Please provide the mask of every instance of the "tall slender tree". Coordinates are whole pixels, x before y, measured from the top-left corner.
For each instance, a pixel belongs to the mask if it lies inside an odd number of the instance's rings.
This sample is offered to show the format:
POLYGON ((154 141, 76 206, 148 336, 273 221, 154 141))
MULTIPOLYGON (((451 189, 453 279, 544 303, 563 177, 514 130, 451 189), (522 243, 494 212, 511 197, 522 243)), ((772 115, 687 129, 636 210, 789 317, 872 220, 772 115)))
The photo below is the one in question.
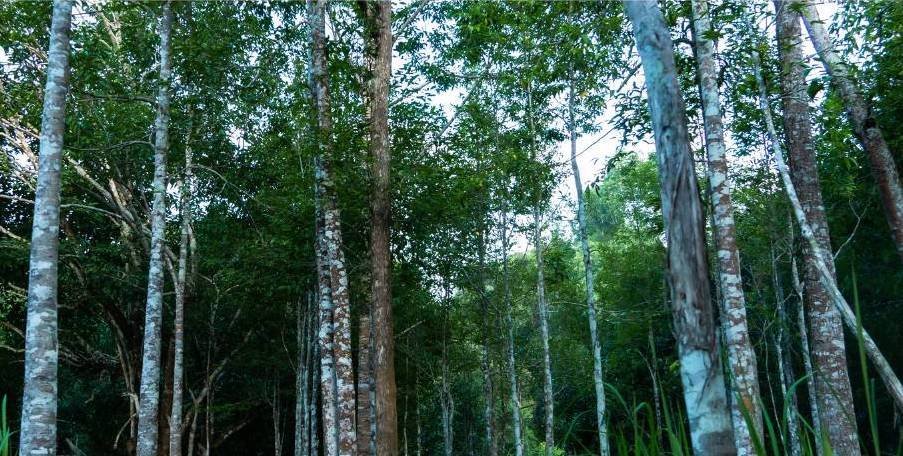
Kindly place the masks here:
POLYGON ((392 267, 390 245, 391 200, 390 187, 391 158, 389 139, 388 108, 389 83, 391 78, 393 40, 392 29, 392 6, 390 0, 380 0, 373 2, 367 2, 363 7, 367 13, 368 48, 372 54, 368 59, 371 66, 368 86, 370 151, 371 159, 371 266, 373 348, 372 361, 375 389, 376 455, 398 455, 397 395, 395 378, 391 286, 392 267))
POLYGON ((721 308, 721 322, 729 365, 731 392, 734 399, 731 403, 731 416, 738 455, 755 455, 753 435, 763 436, 762 416, 759 398, 759 385, 757 377, 757 362, 750 338, 742 281, 739 250, 737 245, 730 177, 728 171, 718 80, 718 68, 713 40, 714 31, 709 14, 708 0, 693 0, 691 4, 693 19, 693 36, 703 113, 709 184, 713 208, 713 231, 716 249, 721 308))
MULTIPOLYGON (((853 404, 852 392, 846 360, 846 351, 842 323, 821 280, 816 264, 815 252, 803 243, 805 305, 808 316, 811 353, 814 371, 815 389, 820 421, 816 426, 820 433, 826 434, 833 450, 845 454, 857 454, 859 449, 853 404)), ((783 109, 784 137, 788 154, 790 174, 808 223, 812 228, 821 249, 831 251, 829 230, 822 196, 809 111, 805 70, 801 46, 802 38, 799 12, 790 1, 776 0, 774 4, 777 15, 776 23, 778 52, 781 63, 781 101, 783 109)), ((834 273, 833 258, 825 258, 826 266, 834 273)))
POLYGON ((610 453, 605 412, 606 408, 604 378, 603 380, 601 345, 598 333, 594 287, 594 278, 593 265, 589 247, 586 223, 586 210, 579 166, 577 160, 577 130, 574 113, 575 107, 573 74, 569 83, 568 110, 570 137, 570 156, 572 172, 574 178, 577 203, 577 234, 583 258, 588 322, 589 326, 591 347, 593 354, 593 376, 596 399, 596 410, 597 430, 601 456, 606 456, 610 453))
POLYGON ((151 213, 151 235, 147 299, 146 303, 138 421, 138 456, 156 456, 157 445, 161 364, 161 341, 163 308, 165 229, 166 158, 169 146, 170 90, 172 64, 171 45, 173 15, 171 1, 166 1, 161 6, 158 31, 160 39, 159 50, 159 75, 155 124, 153 198, 151 213))
POLYGON ((58 368, 58 270, 60 218, 60 182, 61 160, 65 127, 66 99, 69 88, 69 60, 72 0, 55 0, 53 4, 42 116, 37 183, 35 195, 30 253, 25 340, 25 371, 19 453, 23 455, 55 455, 57 438, 58 368))
POLYGON ((866 152, 870 162, 873 176, 877 182, 886 217, 899 255, 903 261, 903 189, 893 155, 889 148, 882 131, 874 115, 874 111, 854 80, 846 64, 835 50, 833 41, 827 32, 815 6, 810 0, 790 0, 788 9, 801 11, 812 43, 832 81, 843 101, 847 114, 856 136, 866 152))
POLYGON ((180 202, 181 222, 177 280, 175 286, 174 324, 173 335, 172 400, 169 425, 169 450, 170 456, 182 456, 182 410, 184 383, 184 311, 187 289, 187 278, 189 243, 190 230, 192 217, 191 210, 191 197, 193 185, 193 155, 191 141, 192 128, 190 125, 185 147, 185 167, 182 182, 180 188, 180 202))
POLYGON ((522 423, 520 409, 519 389, 515 356, 514 323, 512 316, 512 302, 508 254, 509 246, 508 231, 507 204, 503 203, 501 223, 502 265, 505 310, 506 314, 507 346, 507 363, 512 419, 512 427, 515 456, 524 456, 524 445, 522 433, 522 423))
POLYGON ((690 152, 685 107, 678 82, 670 34, 656 0, 624 0, 624 4, 633 29, 644 72, 654 133, 661 185, 662 211, 666 229, 668 249, 668 280, 671 290, 672 308, 684 396, 690 427, 692 448, 696 455, 727 455, 736 453, 726 392, 715 332, 715 325, 708 282, 708 269, 703 228, 704 224, 692 156, 690 152))

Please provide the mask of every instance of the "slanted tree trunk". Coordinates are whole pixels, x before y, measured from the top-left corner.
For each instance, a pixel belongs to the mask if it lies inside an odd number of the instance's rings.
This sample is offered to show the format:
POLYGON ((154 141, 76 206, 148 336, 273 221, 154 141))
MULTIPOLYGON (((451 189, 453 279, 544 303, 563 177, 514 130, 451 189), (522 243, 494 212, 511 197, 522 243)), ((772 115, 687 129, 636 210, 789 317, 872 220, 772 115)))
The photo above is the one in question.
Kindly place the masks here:
MULTIPOLYGON (((834 451, 840 454, 859 454, 859 449, 852 394, 846 360, 846 351, 842 323, 821 280, 816 265, 815 253, 803 242, 805 300, 809 319, 816 397, 821 421, 814 426, 818 432, 826 434, 834 451)), ((778 50, 782 66, 781 79, 785 139, 789 157, 791 175, 808 223, 812 228, 821 249, 831 251, 828 224, 822 199, 810 121, 807 88, 801 43, 802 39, 799 13, 789 1, 775 1, 778 50)), ((826 265, 833 274, 833 258, 825 258, 826 265)))
POLYGON ((788 3, 789 9, 801 10, 809 36, 825 68, 844 103, 847 114, 856 136, 868 155, 873 175, 877 183, 884 209, 898 253, 903 261, 903 191, 894 159, 876 119, 872 108, 853 79, 845 62, 835 51, 833 42, 827 32, 815 6, 809 0, 792 0, 788 3))
POLYGON ((545 294, 544 267, 542 253, 543 246, 542 241, 542 220, 538 203, 534 208, 534 239, 537 273, 537 309, 543 355, 543 404, 544 408, 545 452, 546 456, 552 456, 554 448, 554 397, 550 347, 549 322, 549 312, 545 294))
POLYGON ((643 64, 655 139, 661 185, 662 211, 667 232, 668 252, 668 275, 681 375, 693 449, 695 455, 727 455, 736 453, 725 386, 716 338, 715 324, 710 294, 704 235, 704 223, 692 156, 690 152, 684 103, 678 83, 670 34, 655 0, 623 1, 632 24, 638 50, 643 64))
POLYGON ((750 338, 742 283, 739 251, 737 245, 724 133, 718 83, 718 70, 712 36, 714 32, 709 15, 709 5, 707 0, 692 0, 694 41, 704 124, 709 183, 713 208, 712 218, 721 295, 721 321, 731 377, 731 416, 738 455, 744 456, 755 454, 753 434, 763 437, 762 413, 759 401, 759 385, 757 377, 757 362, 750 338))
POLYGON ((594 274, 587 233, 585 204, 583 196, 583 190, 577 158, 577 130, 574 115, 574 86, 572 78, 569 82, 569 103, 568 108, 571 152, 571 165, 574 178, 577 203, 577 235, 579 239, 584 266, 587 309, 591 345, 593 354, 593 376, 596 398, 596 411, 597 429, 601 456, 606 456, 610 453, 605 414, 606 405, 602 364, 601 344, 598 335, 594 286, 594 274))
POLYGON ((781 393, 783 404, 783 413, 787 430, 786 445, 791 456, 798 456, 802 455, 798 417, 797 401, 795 391, 790 388, 796 379, 790 355, 791 349, 787 332, 789 325, 786 309, 786 300, 778 268, 778 262, 773 243, 770 247, 770 252, 772 267, 772 281, 775 297, 777 320, 777 332, 774 345, 778 363, 781 393))
POLYGON ((69 78, 69 42, 72 0, 54 0, 53 7, 40 139, 39 160, 30 253, 25 340, 25 370, 19 452, 23 456, 56 454, 57 433, 58 351, 57 301, 58 253, 60 222, 60 172, 69 78))
POLYGON ((510 392, 510 403, 512 418, 513 441, 515 456, 524 456, 524 444, 522 434, 522 421, 520 411, 519 389, 515 357, 514 324, 512 316, 512 299, 510 285, 510 274, 508 260, 509 242, 507 228, 507 204, 503 204, 501 226, 502 254, 503 281, 506 328, 507 332, 507 363, 510 392))
POLYGON ((369 125, 372 185, 371 190, 371 258, 373 307, 372 311, 373 345, 372 361, 375 391, 375 447, 377 455, 398 455, 397 395, 394 362, 394 343, 391 294, 390 216, 391 212, 390 177, 390 154, 388 112, 388 99, 393 46, 391 1, 380 0, 363 5, 368 17, 368 49, 373 52, 368 60, 371 64, 368 91, 370 120, 369 125))
POLYGON ((182 456, 182 417, 184 382, 184 306, 187 287, 186 288, 190 228, 192 217, 190 204, 193 184, 191 133, 190 127, 185 147, 185 165, 184 176, 180 191, 181 196, 180 209, 182 219, 181 225, 177 280, 175 287, 175 295, 173 341, 174 346, 172 376, 172 400, 169 425, 169 456, 182 456))
MULTIPOLYGON (((764 113, 773 154, 787 194, 792 206, 804 240, 814 254, 815 265, 821 282, 833 304, 833 311, 839 313, 842 320, 849 330, 858 337, 868 357, 872 362, 898 408, 903 410, 903 385, 867 331, 862 327, 855 314, 838 288, 833 270, 829 268, 826 258, 832 258, 830 251, 822 248, 811 226, 807 220, 806 215, 791 179, 771 117, 768 107, 767 90, 761 72, 758 54, 754 54, 754 70, 759 87, 760 99, 760 108, 764 113)), ((857 454, 859 450, 857 435, 847 436, 847 439, 857 440, 854 448, 857 453, 842 452, 832 445, 832 449, 835 453, 850 454, 857 454)), ((824 411, 820 410, 824 420, 824 411)), ((841 444, 847 443, 841 440, 841 444)))
POLYGON ((163 272, 164 264, 163 260, 165 237, 165 229, 166 157, 168 149, 169 104, 170 100, 169 88, 171 76, 171 37, 173 17, 171 3, 167 1, 162 4, 159 26, 160 45, 159 49, 160 69, 158 87, 155 127, 153 192, 154 196, 151 215, 151 239, 144 335, 138 422, 138 456, 156 456, 157 444, 161 363, 160 359, 163 306, 164 277, 163 272))

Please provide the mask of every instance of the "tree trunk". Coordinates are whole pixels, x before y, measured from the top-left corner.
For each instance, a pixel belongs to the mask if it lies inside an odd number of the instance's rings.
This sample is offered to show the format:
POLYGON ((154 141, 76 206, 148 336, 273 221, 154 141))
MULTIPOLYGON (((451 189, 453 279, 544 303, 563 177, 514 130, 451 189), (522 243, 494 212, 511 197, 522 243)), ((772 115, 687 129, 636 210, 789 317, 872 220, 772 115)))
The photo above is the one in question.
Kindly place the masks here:
MULTIPOLYGON (((821 421, 815 427, 826 434, 834 450, 840 454, 858 454, 859 450, 852 395, 846 360, 846 351, 842 323, 820 278, 814 251, 804 241, 803 252, 805 262, 804 279, 806 304, 812 338, 811 345, 817 398, 821 421)), ((788 1, 775 1, 778 49, 782 67, 781 78, 785 138, 790 162, 790 172, 808 223, 813 229, 821 249, 831 251, 828 225, 822 199, 809 114, 807 87, 801 47, 801 31, 799 14, 788 1)), ((833 258, 825 258, 826 265, 833 275, 833 258)))
POLYGON ((745 456, 755 454, 753 433, 763 438, 762 413, 759 401, 759 388, 756 356, 750 338, 742 283, 740 258, 737 244, 727 160, 718 83, 718 70, 712 38, 713 30, 709 15, 709 5, 707 0, 692 0, 695 49, 703 114, 709 180, 713 209, 712 215, 721 298, 721 319, 732 388, 731 416, 738 455, 745 456))
POLYGON ((791 389, 796 377, 793 369, 789 339, 786 334, 789 326, 786 309, 786 300, 778 268, 778 260, 772 243, 770 250, 772 269, 772 280, 775 296, 777 319, 777 334, 775 344, 775 351, 777 355, 783 406, 783 414, 787 431, 787 440, 785 448, 789 446, 789 455, 794 456, 802 456, 802 450, 798 418, 798 411, 795 391, 791 389))
MULTIPOLYGON (((444 322, 441 361, 442 364, 441 369, 441 412, 443 435, 443 447, 445 456, 451 456, 454 454, 453 447, 453 431, 454 409, 454 403, 449 384, 448 347, 448 310, 446 308, 444 322)), ((448 302, 450 292, 446 291, 446 299, 448 302)), ((450 305, 446 301, 446 305, 450 305)))
MULTIPOLYGON (((818 401, 816 395, 815 378, 811 355, 804 309, 805 303, 804 293, 795 257, 791 255, 791 267, 793 286, 798 301, 797 312, 797 324, 800 335, 800 348, 804 365, 804 369, 807 380, 807 390, 811 416, 811 422, 814 423, 814 427, 818 434, 814 440, 815 447, 817 456, 823 454, 821 447, 822 442, 819 429, 820 417, 818 409, 818 401)), ((793 231, 792 222, 789 228, 793 231)))
POLYGON ((542 229, 541 215, 538 203, 534 208, 534 241, 536 257, 537 277, 537 308, 543 354, 543 396, 545 431, 545 456, 552 456, 554 448, 554 397, 551 366, 551 362, 549 326, 549 312, 545 296, 544 269, 542 253, 543 248, 541 235, 542 229))
POLYGON ((60 173, 69 78, 69 42, 72 0, 54 0, 53 7, 40 139, 39 160, 30 253, 25 340, 25 369, 19 453, 23 455, 55 455, 57 439, 58 347, 57 299, 58 253, 60 222, 60 173))
POLYGON ((371 373, 372 361, 370 351, 372 345, 371 334, 372 325, 369 315, 365 315, 360 318, 359 324, 358 363, 357 412, 357 436, 358 454, 362 456, 371 454, 371 419, 370 399, 372 383, 371 373))
POLYGON ((380 0, 366 6, 373 11, 368 15, 370 46, 374 56, 369 60, 372 65, 369 84, 370 142, 372 187, 371 192, 371 257, 373 308, 372 312, 373 346, 372 361, 375 391, 376 455, 398 455, 397 400, 394 359, 394 345, 391 292, 391 277, 392 269, 390 243, 391 196, 390 191, 390 154, 388 112, 389 81, 391 76, 392 50, 393 46, 391 1, 380 0))
POLYGON ((191 131, 189 126, 189 132, 185 148, 185 173, 183 182, 181 186, 181 213, 182 217, 178 263, 178 275, 175 289, 176 293, 174 314, 174 349, 172 391, 172 402, 169 425, 169 456, 182 456, 182 416, 184 381, 183 361, 184 357, 184 306, 186 294, 187 262, 189 242, 189 234, 192 217, 190 204, 193 185, 191 131))
POLYGON ((598 334, 594 288, 594 274, 586 227, 586 212, 579 167, 577 161, 577 130, 574 115, 574 93, 573 78, 569 82, 569 103, 568 107, 571 151, 571 165, 575 183, 577 206, 577 235, 579 239, 584 266, 587 309, 591 345, 593 354, 593 376, 596 398, 596 410, 597 430, 601 456, 606 456, 610 453, 605 414, 605 395, 602 362, 601 345, 598 334))
POLYGON ((350 340, 350 306, 347 276, 345 266, 340 220, 331 167, 333 151, 331 105, 327 67, 327 46, 325 32, 325 17, 328 13, 328 3, 324 0, 309 1, 309 22, 311 26, 312 55, 310 84, 316 111, 317 124, 318 152, 316 167, 316 192, 320 226, 319 231, 318 271, 320 293, 321 331, 321 355, 324 438, 327 455, 356 455, 356 444, 354 382, 350 340))
MULTIPOLYGON (((866 332, 837 286, 833 271, 828 265, 827 258, 832 258, 830 251, 823 249, 809 223, 792 181, 780 147, 768 107, 766 87, 761 72, 757 53, 754 57, 754 68, 760 92, 760 107, 764 113, 774 156, 787 194, 792 206, 804 240, 814 254, 815 265, 821 282, 833 304, 833 311, 839 313, 842 320, 849 330, 858 337, 868 357, 873 363, 898 409, 903 409, 903 386, 891 367, 868 332, 866 332)), ((832 450, 839 454, 859 454, 858 436, 854 434, 844 440, 855 440, 855 453, 847 452, 848 447, 835 447, 832 442, 832 450)), ((824 410, 820 408, 823 420, 825 416, 824 410)), ((839 444, 847 444, 842 439, 839 444)), ((833 427, 830 432, 834 432, 833 427)))
POLYGON ((515 358, 514 323, 512 316, 512 299, 510 285, 510 276, 508 260, 509 241, 507 231, 507 204, 503 202, 501 226, 503 280, 504 294, 504 300, 506 312, 508 378, 510 389, 510 395, 515 456, 524 456, 524 446, 522 434, 522 422, 520 408, 519 390, 515 358))
POLYGON ((847 65, 835 51, 833 42, 827 33, 815 7, 809 0, 795 0, 801 7, 803 18, 811 40, 825 68, 844 103, 847 114, 856 136, 867 154, 870 161, 873 175, 878 185, 880 195, 898 254, 903 261, 903 191, 893 155, 889 149, 871 106, 864 97, 849 72, 847 65))
POLYGON ((692 156, 690 152, 685 107, 678 83, 670 34, 656 1, 652 0, 624 1, 634 32, 644 69, 655 139, 661 185, 662 211, 667 232, 668 252, 668 274, 684 397, 688 415, 693 450, 696 455, 727 455, 736 453, 726 392, 715 332, 715 324, 710 294, 704 235, 704 224, 692 156))
POLYGON ((481 370, 483 377, 483 392, 486 448, 488 456, 498 456, 498 443, 496 438, 494 408, 494 391, 492 377, 490 354, 490 340, 491 322, 495 320, 490 317, 489 300, 485 284, 485 255, 486 251, 485 232, 485 223, 481 223, 478 235, 479 240, 477 290, 480 303, 480 312, 483 317, 482 322, 481 370))
POLYGON ((294 440, 294 454, 298 456, 308 455, 309 451, 308 429, 308 405, 310 370, 310 353, 309 348, 310 344, 310 317, 314 311, 312 296, 308 295, 308 303, 303 308, 299 299, 296 312, 296 336, 297 356, 295 417, 294 440))
POLYGON ((159 49, 160 69, 155 126, 153 200, 151 219, 151 245, 149 265, 147 301, 146 305, 138 423, 138 456, 156 456, 157 446, 160 376, 160 361, 164 286, 163 263, 165 232, 166 155, 168 150, 168 133, 170 96, 169 89, 171 74, 171 36, 173 17, 171 2, 163 2, 159 26, 160 45, 159 49))

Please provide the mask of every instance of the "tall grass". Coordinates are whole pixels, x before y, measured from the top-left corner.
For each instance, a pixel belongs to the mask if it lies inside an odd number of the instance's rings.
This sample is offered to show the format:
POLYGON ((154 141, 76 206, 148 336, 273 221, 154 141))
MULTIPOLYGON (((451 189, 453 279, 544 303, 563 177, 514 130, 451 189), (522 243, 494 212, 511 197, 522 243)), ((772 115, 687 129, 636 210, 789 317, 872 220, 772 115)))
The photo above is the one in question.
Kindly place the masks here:
POLYGON ((9 427, 7 419, 7 399, 4 395, 1 402, 0 400, 0 456, 10 456, 10 444, 12 432, 9 427))

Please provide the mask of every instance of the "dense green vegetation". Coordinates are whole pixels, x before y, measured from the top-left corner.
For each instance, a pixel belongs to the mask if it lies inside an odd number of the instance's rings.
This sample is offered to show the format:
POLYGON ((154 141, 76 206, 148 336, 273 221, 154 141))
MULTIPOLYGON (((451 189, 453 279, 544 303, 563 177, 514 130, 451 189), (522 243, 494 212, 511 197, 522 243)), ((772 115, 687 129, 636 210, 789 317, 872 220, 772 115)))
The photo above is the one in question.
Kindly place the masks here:
MULTIPOLYGON (((390 96, 393 297, 399 438, 403 454, 443 455, 443 362, 453 402, 454 454, 487 454, 481 350, 486 330, 499 454, 514 454, 507 377, 507 326, 501 224, 507 220, 513 331, 527 454, 542 454, 544 424, 542 346, 538 328, 534 207, 540 206, 544 221, 543 254, 554 388, 556 454, 598 454, 591 345, 569 156, 560 152, 568 141, 567 86, 574 84, 581 152, 588 225, 612 451, 619 454, 685 454, 689 447, 666 275, 667 264, 658 175, 641 69, 627 18, 619 2, 466 1, 404 3, 394 6, 395 51, 390 96)), ((180 222, 178 198, 186 147, 194 155, 193 224, 185 330, 186 409, 196 454, 269 454, 279 438, 291 454, 299 351, 296 321, 316 307, 314 162, 317 146, 308 81, 310 44, 304 2, 175 2, 166 245, 177 254, 180 222)), ((155 32, 160 3, 78 1, 73 16, 71 66, 63 163, 59 291, 60 365, 59 454, 134 454, 133 414, 139 377, 147 284, 158 37, 155 32)), ((760 438, 764 454, 788 453, 786 401, 795 401, 808 446, 815 445, 802 357, 791 266, 802 245, 770 154, 749 56, 759 49, 776 116, 781 116, 779 66, 770 3, 712 1, 717 38, 742 277, 768 432, 760 438), (782 353, 796 371, 795 396, 782 390, 777 355, 782 331, 791 342, 782 353), (785 303, 789 318, 779 318, 777 301, 785 303), (742 25, 751 16, 759 27, 742 25)), ((19 428, 32 208, 51 4, 44 2, 0 3, 0 359, 0 394, 9 398, 0 432, 0 456, 19 428)), ((869 164, 817 59, 810 58, 808 79, 818 165, 840 290, 858 303, 862 322, 897 372, 903 374, 903 274, 869 164)), ((333 166, 349 281, 355 357, 359 324, 370 303, 370 224, 365 41, 354 4, 334 3, 329 18, 329 71, 336 151, 333 166)), ((874 111, 900 170, 903 139, 903 2, 856 0, 836 5, 831 29, 874 111)), ((903 437, 895 405, 872 370, 865 371, 853 332, 847 332, 847 354, 862 452, 899 455, 903 437)), ((673 37, 701 188, 706 188, 701 110, 692 44, 690 3, 667 1, 662 6, 673 37)), ((165 275, 161 433, 166 426, 171 398, 174 283, 168 270, 165 275)), ((708 218, 710 194, 701 192, 708 218)))

